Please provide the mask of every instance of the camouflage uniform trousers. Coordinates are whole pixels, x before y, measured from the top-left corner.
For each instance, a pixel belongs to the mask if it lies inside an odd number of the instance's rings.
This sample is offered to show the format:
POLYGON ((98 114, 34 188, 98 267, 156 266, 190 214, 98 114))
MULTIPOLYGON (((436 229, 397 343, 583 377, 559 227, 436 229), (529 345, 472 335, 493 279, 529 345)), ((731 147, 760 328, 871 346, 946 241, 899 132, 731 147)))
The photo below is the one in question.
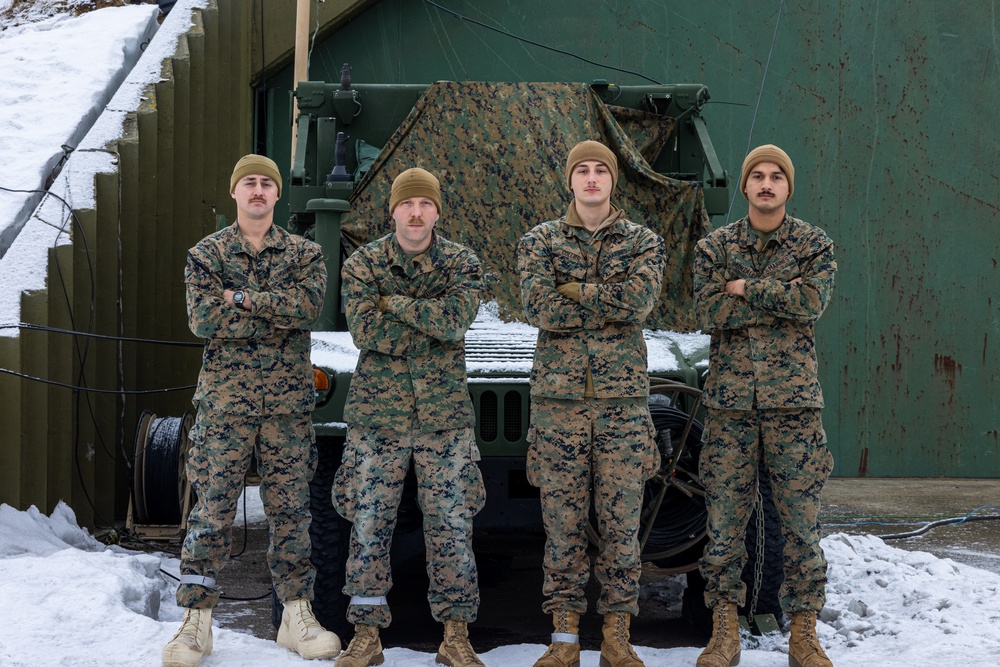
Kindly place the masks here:
POLYGON ((788 614, 802 610, 821 610, 825 602, 827 564, 821 546, 818 520, 822 490, 833 468, 833 458, 827 447, 819 408, 728 410, 709 409, 704 431, 699 470, 705 488, 710 540, 699 567, 706 581, 705 601, 709 609, 722 600, 745 605, 746 587, 741 580, 741 573, 747 561, 745 531, 756 495, 754 485, 761 456, 767 468, 784 538, 784 580, 779 593, 782 609, 788 614))
POLYGON ((588 607, 585 592, 590 573, 586 527, 590 519, 591 491, 599 530, 603 538, 594 571, 601 588, 597 613, 624 612, 637 615, 641 564, 638 536, 641 501, 645 482, 653 473, 659 461, 653 441, 653 426, 645 398, 567 400, 533 397, 527 471, 528 481, 540 489, 543 524, 547 535, 544 558, 543 611, 550 613, 562 609, 584 613, 588 607))
POLYGON ((346 614, 350 623, 389 627, 392 615, 384 598, 393 585, 389 554, 405 477, 412 458, 417 478, 417 499, 423 515, 423 526, 429 582, 428 599, 433 618, 439 622, 450 620, 475 621, 480 601, 477 568, 472 546, 473 517, 482 509, 486 498, 483 480, 477 462, 480 458, 472 428, 468 427, 427 433, 401 432, 350 425, 343 462, 334 480, 333 502, 340 514, 353 522, 344 593, 353 597, 346 614))
MULTIPOLYGON (((180 575, 216 579, 230 556, 231 534, 239 495, 255 444, 259 451, 260 492, 269 527, 270 542, 267 558, 274 586, 280 600, 312 599, 315 573, 311 560, 309 484, 315 471, 317 455, 310 415, 302 413, 266 416, 224 414, 199 409, 191 434, 192 446, 187 463, 186 472, 198 499, 189 516, 181 560, 180 575)), ((180 583, 176 596, 178 605, 187 608, 213 608, 219 600, 219 589, 195 583, 180 583)))

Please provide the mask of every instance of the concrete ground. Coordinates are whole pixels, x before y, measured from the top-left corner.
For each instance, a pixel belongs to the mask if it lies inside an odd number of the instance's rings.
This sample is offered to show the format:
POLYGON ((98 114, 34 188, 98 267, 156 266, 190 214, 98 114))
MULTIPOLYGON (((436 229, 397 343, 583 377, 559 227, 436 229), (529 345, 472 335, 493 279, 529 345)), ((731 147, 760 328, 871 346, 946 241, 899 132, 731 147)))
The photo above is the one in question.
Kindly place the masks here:
POLYGON ((912 532, 926 523, 954 517, 963 517, 981 506, 990 506, 995 509, 982 509, 965 523, 935 527, 920 536, 885 540, 891 546, 903 549, 925 551, 938 556, 1000 574, 1000 520, 975 518, 1000 515, 1000 479, 856 479, 834 478, 825 487, 821 520, 824 536, 838 532, 884 536, 912 532))
MULTIPOLYGON (((823 536, 835 533, 889 535, 910 532, 929 522, 963 516, 985 504, 999 509, 982 510, 977 516, 1000 515, 1000 479, 858 479, 834 478, 826 485, 822 515, 823 536)), ((541 613, 541 538, 526 536, 493 544, 486 540, 477 541, 482 601, 479 620, 471 628, 472 642, 480 652, 505 644, 528 643, 547 644, 550 630, 548 617, 541 613)), ((233 549, 238 552, 219 578, 226 598, 254 598, 258 600, 222 600, 214 616, 223 626, 269 638, 276 636, 271 620, 270 579, 266 562, 267 536, 263 524, 234 530, 233 549)), ((680 618, 679 591, 684 587, 684 575, 662 575, 654 565, 645 566, 643 576, 643 614, 633 622, 632 637, 636 644, 655 647, 700 646, 706 639, 680 618)), ((915 537, 886 541, 896 548, 922 551, 1000 574, 1000 520, 970 520, 958 525, 942 525, 915 537)), ((394 574, 396 584, 389 596, 394 618, 393 626, 382 634, 385 646, 402 646, 426 652, 435 650, 440 638, 440 626, 430 618, 426 600, 426 578, 418 565, 394 574)), ((581 634, 585 649, 599 648, 600 619, 593 611, 585 616, 581 634)), ((596 599, 596 588, 591 581, 590 598, 596 599)))

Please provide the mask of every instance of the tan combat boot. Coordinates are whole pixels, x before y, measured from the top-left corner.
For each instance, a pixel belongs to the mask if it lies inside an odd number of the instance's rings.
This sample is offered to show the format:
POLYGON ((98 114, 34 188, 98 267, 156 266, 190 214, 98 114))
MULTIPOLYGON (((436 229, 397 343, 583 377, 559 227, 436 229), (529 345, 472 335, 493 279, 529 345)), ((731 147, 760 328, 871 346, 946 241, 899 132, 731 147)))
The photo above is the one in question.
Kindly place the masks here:
POLYGON ((798 611, 791 615, 789 646, 789 661, 790 667, 834 667, 820 645, 816 633, 816 611, 798 611))
POLYGON ((347 648, 335 661, 334 667, 370 667, 383 664, 384 660, 383 651, 378 632, 378 627, 369 625, 355 625, 355 634, 347 648))
POLYGON ((444 639, 439 648, 436 658, 436 663, 454 667, 485 667, 483 662, 478 658, 469 641, 467 623, 459 620, 445 620, 444 625, 444 639))
POLYGON ((740 663, 740 649, 739 624, 736 605, 732 603, 718 603, 713 609, 713 627, 712 636, 706 648, 699 657, 696 663, 697 667, 732 667, 740 663))
POLYGON ((546 651, 540 659, 534 663, 534 667, 579 667, 580 661, 579 626, 580 614, 574 611, 560 609, 553 612, 553 623, 554 631, 551 637, 551 643, 546 651))
POLYGON ((332 657, 341 651, 341 642, 336 634, 323 628, 316 619, 308 598, 285 602, 281 623, 277 635, 277 643, 296 652, 304 658, 309 659, 332 657))
POLYGON ((631 615, 627 612, 612 612, 604 616, 604 622, 602 630, 603 638, 601 648, 600 667, 644 667, 644 663, 639 659, 630 643, 630 625, 631 615))
POLYGON ((187 609, 180 630, 163 649, 161 658, 164 667, 197 667, 203 656, 211 654, 213 644, 211 619, 212 609, 187 609))

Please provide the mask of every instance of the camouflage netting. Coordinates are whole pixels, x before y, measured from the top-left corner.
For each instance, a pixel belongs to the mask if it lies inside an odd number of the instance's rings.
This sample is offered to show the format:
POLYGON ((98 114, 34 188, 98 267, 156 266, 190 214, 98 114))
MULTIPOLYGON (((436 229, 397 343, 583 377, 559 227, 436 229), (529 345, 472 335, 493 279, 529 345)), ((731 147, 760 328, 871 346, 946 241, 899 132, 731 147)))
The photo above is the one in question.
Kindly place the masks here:
POLYGON ((395 228, 387 207, 393 178, 408 167, 420 166, 439 176, 444 207, 437 228, 446 238, 472 248, 483 263, 487 298, 497 301, 503 318, 523 320, 515 249, 522 234, 541 222, 561 217, 572 198, 564 179, 565 158, 572 147, 583 139, 603 141, 619 158, 619 186, 611 202, 627 211, 630 219, 647 225, 665 239, 668 254, 660 302, 647 320, 645 327, 689 331, 694 329, 691 268, 695 242, 712 230, 699 185, 664 177, 650 168, 671 135, 673 119, 628 108, 605 105, 586 84, 540 83, 439 82, 430 86, 351 195, 352 210, 342 219, 343 234, 357 246, 388 234, 395 228))

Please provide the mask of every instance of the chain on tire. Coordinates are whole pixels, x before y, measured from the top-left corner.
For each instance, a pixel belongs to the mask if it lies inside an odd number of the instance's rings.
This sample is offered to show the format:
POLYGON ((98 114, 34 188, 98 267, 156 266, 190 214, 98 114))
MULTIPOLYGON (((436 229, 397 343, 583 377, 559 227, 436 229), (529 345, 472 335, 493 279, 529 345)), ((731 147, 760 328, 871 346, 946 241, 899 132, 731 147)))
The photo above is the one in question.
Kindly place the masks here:
POLYGON ((764 565, 765 525, 763 499, 760 489, 759 475, 756 487, 755 509, 757 516, 757 539, 753 578, 753 585, 747 617, 751 618, 755 617, 760 590, 762 585, 764 565))

